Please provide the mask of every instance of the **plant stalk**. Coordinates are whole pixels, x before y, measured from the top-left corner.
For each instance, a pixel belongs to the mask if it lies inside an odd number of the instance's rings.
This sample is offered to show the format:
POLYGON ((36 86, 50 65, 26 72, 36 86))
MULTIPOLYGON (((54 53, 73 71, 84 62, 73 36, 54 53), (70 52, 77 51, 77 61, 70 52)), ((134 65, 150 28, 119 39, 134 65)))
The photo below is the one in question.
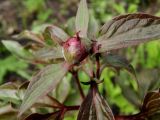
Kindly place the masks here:
POLYGON ((72 72, 76 80, 77 85, 82 99, 86 98, 85 97, 84 93, 79 80, 78 76, 78 72, 77 71, 73 71, 75 72, 72 72))
POLYGON ((97 67, 96 76, 98 80, 100 77, 100 63, 99 54, 96 54, 96 65, 97 67))
POLYGON ((80 106, 66 106, 64 107, 68 110, 66 111, 70 111, 79 110, 80 106))

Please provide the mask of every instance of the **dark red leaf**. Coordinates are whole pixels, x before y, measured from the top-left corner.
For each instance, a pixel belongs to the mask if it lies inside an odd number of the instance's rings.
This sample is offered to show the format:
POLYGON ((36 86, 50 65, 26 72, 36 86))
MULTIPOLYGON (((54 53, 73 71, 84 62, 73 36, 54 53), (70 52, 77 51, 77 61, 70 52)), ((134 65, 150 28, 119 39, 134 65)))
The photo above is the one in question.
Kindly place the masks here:
POLYGON ((60 120, 59 117, 61 113, 62 112, 58 111, 57 112, 45 114, 34 113, 30 115, 26 118, 23 120, 60 120))
POLYGON ((98 38, 97 43, 98 47, 100 45, 99 53, 100 52, 104 52, 127 47, 140 44, 141 43, 148 42, 146 41, 156 40, 160 38, 160 17, 153 16, 148 14, 140 13, 134 13, 136 14, 131 14, 123 15, 119 16, 108 22, 101 28, 101 36, 98 38))
POLYGON ((92 83, 91 87, 87 96, 83 102, 81 106, 79 111, 78 118, 77 120, 114 120, 114 117, 110 108, 108 105, 108 104, 103 97, 99 94, 98 90, 97 85, 96 83, 92 83))

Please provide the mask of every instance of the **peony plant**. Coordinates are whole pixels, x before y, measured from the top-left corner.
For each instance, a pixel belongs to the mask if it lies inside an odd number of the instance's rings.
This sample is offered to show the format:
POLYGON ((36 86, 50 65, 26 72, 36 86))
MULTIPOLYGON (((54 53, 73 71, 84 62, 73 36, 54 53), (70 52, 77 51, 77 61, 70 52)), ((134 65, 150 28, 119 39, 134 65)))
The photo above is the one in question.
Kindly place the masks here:
POLYGON ((37 100, 41 99, 55 89, 60 84, 62 79, 66 76, 67 73, 71 73, 75 79, 77 83, 81 96, 83 100, 82 104, 77 106, 68 106, 63 104, 59 102, 54 99, 53 102, 57 104, 57 106, 52 106, 53 108, 57 108, 56 112, 52 112, 44 115, 36 114, 32 114, 24 119, 27 120, 38 120, 36 119, 50 120, 52 119, 59 120, 63 119, 66 112, 72 110, 79 110, 77 120, 145 120, 158 111, 160 106, 154 106, 154 102, 151 100, 160 102, 159 100, 160 94, 158 91, 147 94, 141 112, 138 114, 130 116, 114 116, 107 102, 100 93, 98 89, 98 84, 102 83, 103 85, 103 80, 99 79, 103 70, 106 66, 110 66, 116 69, 123 68, 127 70, 136 76, 134 69, 126 59, 112 53, 113 50, 119 50, 128 47, 138 45, 141 43, 147 42, 152 40, 156 40, 160 39, 160 17, 155 16, 143 13, 138 13, 122 15, 118 16, 107 22, 99 29, 96 27, 96 23, 91 19, 87 5, 86 0, 82 0, 80 1, 75 21, 75 34, 71 36, 67 34, 64 30, 54 25, 47 25, 41 34, 36 34, 30 31, 25 31, 18 35, 17 39, 22 38, 20 39, 27 38, 33 40, 34 44, 30 44, 26 47, 21 46, 19 42, 15 41, 3 40, 3 44, 13 53, 19 57, 24 59, 32 63, 37 64, 44 64, 45 66, 31 78, 30 82, 26 91, 21 105, 19 111, 18 117, 21 118, 21 116, 37 102, 37 100), (82 82, 82 84, 89 85, 90 87, 87 95, 85 95, 81 86, 78 76, 78 70, 82 70, 86 72, 90 78, 90 81, 86 82, 82 82))

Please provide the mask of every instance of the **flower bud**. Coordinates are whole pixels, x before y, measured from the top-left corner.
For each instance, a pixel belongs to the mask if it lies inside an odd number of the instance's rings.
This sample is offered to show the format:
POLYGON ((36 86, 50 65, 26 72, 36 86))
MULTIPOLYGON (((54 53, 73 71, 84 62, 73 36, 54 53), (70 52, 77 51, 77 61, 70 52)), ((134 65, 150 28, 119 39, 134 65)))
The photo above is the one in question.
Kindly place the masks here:
POLYGON ((63 54, 66 61, 72 64, 76 64, 80 62, 84 59, 85 59, 88 54, 87 50, 86 50, 85 46, 81 41, 80 36, 79 38, 78 32, 76 36, 77 37, 72 37, 67 40, 63 45, 63 54))

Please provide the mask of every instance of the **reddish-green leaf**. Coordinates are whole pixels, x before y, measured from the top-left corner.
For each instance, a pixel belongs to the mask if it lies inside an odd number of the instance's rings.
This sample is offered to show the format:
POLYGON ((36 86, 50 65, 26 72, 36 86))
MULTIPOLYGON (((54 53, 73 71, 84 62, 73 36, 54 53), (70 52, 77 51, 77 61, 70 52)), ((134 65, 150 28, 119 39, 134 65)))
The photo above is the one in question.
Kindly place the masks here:
POLYGON ((121 120, 159 120, 160 116, 160 92, 158 91, 153 91, 155 92, 151 92, 147 93, 147 94, 144 99, 143 105, 141 109, 140 113, 134 115, 126 116, 118 116, 114 117, 118 120, 120 119, 121 120))
POLYGON ((93 16, 95 15, 91 14, 89 20, 88 32, 88 36, 91 40, 95 40, 98 32, 99 30, 99 25, 98 20, 93 16))
POLYGON ((136 79, 137 79, 136 74, 136 73, 133 67, 126 58, 123 57, 118 55, 110 54, 108 54, 103 57, 104 63, 105 65, 110 66, 118 70, 121 69, 125 69, 132 74, 133 74, 136 79))
POLYGON ((62 112, 58 111, 57 112, 45 114, 34 113, 30 115, 26 118, 23 120, 59 120, 59 117, 61 113, 62 112))
POLYGON ((99 94, 98 90, 97 85, 94 85, 94 88, 93 86, 91 87, 87 96, 83 102, 81 106, 79 111, 78 118, 77 120, 114 120, 114 117, 110 108, 108 105, 108 104, 103 97, 99 94))
POLYGON ((116 49, 119 49, 131 46, 140 44, 141 43, 153 40, 156 40, 160 38, 160 17, 158 17, 146 14, 140 13, 135 13, 137 14, 132 14, 122 15, 115 18, 109 22, 104 25, 101 29, 101 36, 98 38, 97 43, 100 47, 99 52, 104 52, 116 49))
POLYGON ((59 61, 64 61, 63 55, 62 52, 62 48, 57 46, 58 47, 45 47, 33 52, 33 54, 35 57, 35 59, 36 61, 52 63, 59 61))
POLYGON ((46 120, 53 114, 50 113, 42 115, 44 114, 41 114, 35 113, 28 116, 28 117, 23 120, 46 120))
POLYGON ((145 69, 141 71, 139 71, 137 77, 138 75, 139 87, 139 92, 141 96, 141 98, 145 98, 144 97, 147 93, 149 91, 153 91, 158 89, 160 85, 160 69, 145 69))
POLYGON ((116 77, 116 80, 115 78, 117 85, 118 83, 118 87, 119 85, 121 89, 121 92, 126 99, 135 106, 138 107, 140 107, 142 102, 142 101, 139 96, 139 90, 138 93, 137 94, 137 88, 135 91, 135 86, 133 86, 133 81, 128 74, 124 72, 120 72, 120 75, 116 77))
POLYGON ((135 116, 135 120, 159 120, 160 114, 160 92, 158 91, 153 91, 155 92, 151 92, 147 93, 147 94, 144 99, 143 105, 140 113, 136 115, 135 116))
POLYGON ((19 57, 24 59, 29 60, 33 59, 33 57, 32 53, 31 53, 23 48, 18 42, 11 40, 3 40, 2 42, 5 47, 12 53, 19 57))
POLYGON ((0 109, 0 120, 17 120, 17 116, 15 115, 17 115, 17 111, 10 106, 12 105, 7 105, 5 106, 1 106, 0 109))
POLYGON ((18 103, 16 102, 20 100, 20 99, 17 95, 17 91, 18 87, 14 84, 10 82, 5 84, 4 84, 0 86, 0 100, 6 100, 4 101, 9 102, 18 103))
POLYGON ((58 84, 65 75, 68 69, 69 65, 67 65, 63 63, 59 64, 55 64, 49 65, 44 68, 34 76, 33 76, 29 85, 26 92, 24 99, 20 108, 19 116, 21 115, 28 109, 39 99, 44 96, 53 89, 55 89, 56 88, 58 84))
POLYGON ((83 71, 91 77, 93 77, 94 67, 94 63, 92 62, 90 58, 87 58, 85 62, 84 63, 83 65, 82 63, 82 67, 83 71))
POLYGON ((49 47, 44 47, 34 51, 29 51, 25 49, 24 48, 22 45, 15 41, 4 40, 3 42, 2 40, 2 42, 9 51, 15 55, 21 58, 31 62, 44 63, 55 63, 59 61, 64 61, 63 55, 62 52, 62 48, 58 46, 53 48, 49 47))
POLYGON ((88 26, 89 20, 89 14, 86 0, 81 0, 79 4, 79 5, 76 17, 75 24, 76 28, 76 32, 79 32, 80 30, 80 36, 83 37, 87 37, 88 26))
POLYGON ((47 95, 42 98, 36 101, 33 106, 35 108, 41 108, 48 107, 58 109, 56 108, 61 108, 63 105, 56 99, 48 95, 47 95))
POLYGON ((21 39, 25 38, 30 39, 34 41, 43 45, 45 45, 43 36, 41 34, 37 34, 27 30, 26 30, 22 32, 17 36, 16 37, 17 39, 21 39))
POLYGON ((53 93, 52 97, 53 95, 59 102, 64 103, 66 99, 67 99, 71 89, 71 85, 70 81, 72 78, 69 74, 65 76, 54 91, 51 93, 53 93))
MULTIPOLYGON (((1 104, 0 109, 0 120, 17 120, 17 118, 18 110, 13 108, 12 107, 9 103, 8 105, 4 105, 2 106, 1 104)), ((23 118, 27 117, 25 116, 29 114, 28 113, 26 114, 21 117, 21 120, 23 120, 23 118)))
POLYGON ((75 17, 72 17, 66 21, 65 28, 66 32, 70 35, 74 35, 76 30, 75 29, 75 24, 72 23, 75 23, 75 17))
POLYGON ((54 25, 50 26, 46 27, 46 28, 43 34, 44 35, 44 39, 47 40, 52 40, 52 41, 54 45, 59 44, 61 44, 66 41, 69 37, 70 36, 66 33, 60 28, 56 26, 52 26, 54 25))
POLYGON ((156 113, 154 112, 159 112, 160 110, 160 92, 158 91, 154 91, 156 92, 150 92, 145 96, 142 109, 142 112, 147 112, 149 116, 150 115, 156 113))
MULTIPOLYGON (((49 95, 47 95, 42 98, 43 99, 38 99, 33 106, 35 108, 47 107, 58 108, 62 107, 62 104, 54 98, 49 95)), ((24 98, 25 92, 29 84, 28 80, 27 82, 23 83, 19 88, 16 93, 16 94, 19 98, 21 100, 25 99, 24 98)))

